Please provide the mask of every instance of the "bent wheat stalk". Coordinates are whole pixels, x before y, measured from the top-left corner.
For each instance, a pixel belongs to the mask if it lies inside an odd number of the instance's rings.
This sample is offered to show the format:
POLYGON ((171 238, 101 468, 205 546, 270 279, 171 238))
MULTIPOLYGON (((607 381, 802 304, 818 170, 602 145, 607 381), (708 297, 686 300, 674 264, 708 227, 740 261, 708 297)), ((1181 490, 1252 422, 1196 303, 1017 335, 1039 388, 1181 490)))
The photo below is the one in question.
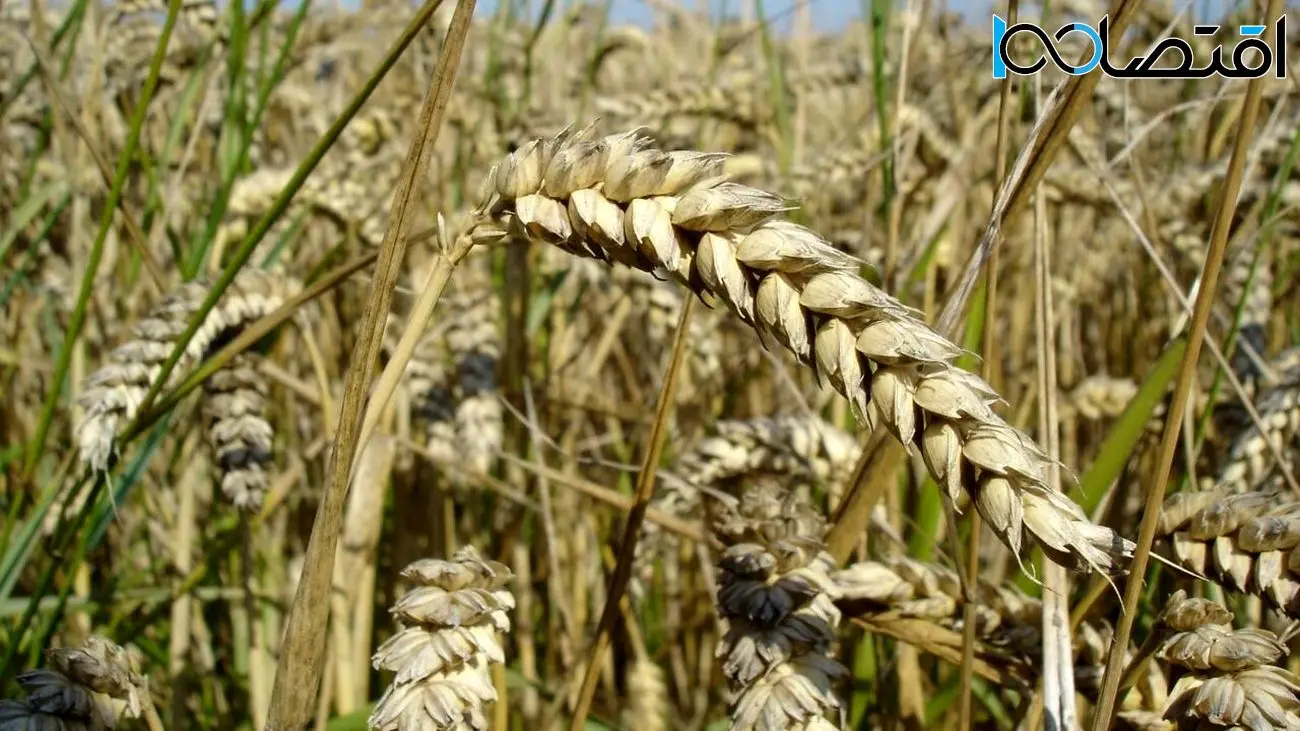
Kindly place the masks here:
POLYGON ((766 345, 776 341, 848 399, 859 422, 882 424, 911 451, 921 454, 931 473, 954 503, 964 490, 999 538, 1019 556, 1025 529, 1061 565, 1107 571, 1132 552, 1132 543, 1089 521, 1078 506, 1047 485, 1047 456, 1029 437, 1008 424, 990 408, 1000 398, 986 382, 949 362, 963 351, 931 329, 906 306, 856 275, 860 262, 834 248, 814 231, 779 218, 789 207, 774 194, 726 181, 721 174, 725 155, 691 151, 666 152, 652 148, 639 130, 600 138, 590 128, 529 142, 495 166, 486 178, 478 211, 504 234, 525 235, 575 254, 670 277, 702 297, 719 301, 755 330, 766 345))

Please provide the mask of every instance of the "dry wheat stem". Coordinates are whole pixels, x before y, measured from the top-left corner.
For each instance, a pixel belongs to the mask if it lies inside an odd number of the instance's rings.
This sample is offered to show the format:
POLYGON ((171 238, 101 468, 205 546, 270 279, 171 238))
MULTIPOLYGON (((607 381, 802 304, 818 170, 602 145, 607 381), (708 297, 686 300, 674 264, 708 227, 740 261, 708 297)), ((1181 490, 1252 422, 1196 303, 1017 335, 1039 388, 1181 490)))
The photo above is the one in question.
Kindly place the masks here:
POLYGON ((380 248, 375 277, 346 381, 324 495, 316 514, 304 568, 290 613, 277 669, 267 723, 267 731, 299 731, 311 721, 313 701, 320 684, 325 636, 323 629, 328 613, 328 594, 346 494, 360 430, 366 393, 382 340, 382 330, 405 251, 412 218, 412 210, 450 95, 476 1, 459 1, 439 61, 438 71, 431 79, 391 207, 389 225, 380 248))
POLYGON ((756 330, 765 344, 779 343, 847 398, 857 418, 865 424, 882 424, 914 454, 920 455, 951 501, 966 491, 997 536, 1019 556, 1025 530, 1063 565, 1105 571, 1116 569, 1132 546, 1109 529, 1092 524, 1075 504, 1049 488, 1046 476, 1048 459, 1032 440, 991 411, 998 395, 981 379, 950 364, 961 350, 934 332, 901 303, 855 275, 858 261, 837 251, 813 231, 777 218, 788 206, 770 193, 719 180, 724 155, 696 152, 661 152, 636 132, 600 138, 590 128, 528 143, 493 168, 486 181, 480 210, 495 217, 502 229, 549 243, 575 254, 659 273, 721 303, 756 330))

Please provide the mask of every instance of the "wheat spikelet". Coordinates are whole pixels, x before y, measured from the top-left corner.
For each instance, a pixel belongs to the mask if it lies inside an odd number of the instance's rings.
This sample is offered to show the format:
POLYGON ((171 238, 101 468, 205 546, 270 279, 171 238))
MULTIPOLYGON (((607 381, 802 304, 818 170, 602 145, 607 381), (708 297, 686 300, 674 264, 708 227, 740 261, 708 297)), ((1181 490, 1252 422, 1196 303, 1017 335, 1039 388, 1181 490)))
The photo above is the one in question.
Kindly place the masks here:
POLYGON ((203 408, 206 420, 207 436, 221 473, 222 492, 241 510, 252 511, 260 509, 269 481, 268 469, 271 465, 274 430, 266 416, 267 383, 257 368, 261 356, 251 353, 243 353, 204 383, 205 397, 203 408))
POLYGON ((1272 665, 1288 652, 1285 644, 1273 633, 1255 628, 1232 630, 1232 614, 1222 606, 1204 599, 1189 599, 1180 590, 1170 600, 1159 621, 1170 634, 1159 647, 1158 656, 1165 661, 1190 671, 1179 680, 1171 691, 1163 716, 1177 723, 1179 728, 1242 728, 1251 731, 1289 730, 1300 729, 1300 678, 1289 671, 1272 665))
POLYGON ((1300 505, 1287 495, 1274 492, 1252 492, 1227 495, 1221 490, 1174 494, 1166 500, 1161 514, 1160 534, 1169 538, 1174 558, 1183 566, 1213 578, 1234 591, 1257 594, 1290 616, 1300 616, 1300 505))
POLYGON ((728 625, 717 652, 724 658, 723 670, 735 695, 731 708, 732 728, 736 731, 828 731, 843 727, 845 711, 832 685, 848 672, 831 654, 840 614, 834 603, 837 588, 828 573, 834 561, 823 549, 824 520, 807 505, 767 485, 751 489, 736 508, 721 517, 714 531, 727 547, 719 560, 717 607, 728 625))
MULTIPOLYGON (((85 381, 79 402, 87 415, 77 431, 81 463, 96 471, 105 471, 115 448, 114 440, 118 430, 134 417, 143 398, 173 348, 175 338, 181 334, 207 294, 208 284, 191 281, 171 293, 132 329, 133 338, 110 353, 107 364, 90 374, 85 381)), ((255 270, 248 270, 239 276, 207 316, 187 346, 180 361, 169 378, 169 386, 185 373, 187 368, 206 357, 211 346, 233 335, 250 323, 276 310, 299 285, 294 281, 255 270)))
POLYGON ((656 129, 664 127, 673 117, 704 117, 731 121, 741 126, 752 127, 764 122, 766 111, 753 89, 731 85, 720 85, 706 81, 696 85, 670 87, 619 97, 604 97, 596 99, 596 109, 600 115, 630 125, 646 125, 656 129))
POLYGON ((786 415, 775 417, 720 422, 715 427, 713 436, 703 439, 680 459, 679 471, 687 483, 703 486, 716 486, 727 480, 761 473, 800 474, 827 484, 846 478, 857 450, 856 439, 816 416, 786 415))
MULTIPOLYGON (((1210 164, 1191 163, 1183 165, 1180 170, 1169 178, 1169 184, 1156 207, 1156 213, 1162 219, 1173 220, 1181 217, 1190 222, 1204 220, 1193 213, 1228 172, 1228 162, 1225 158, 1210 164)), ((1262 129, 1251 142, 1251 162, 1262 163, 1253 167, 1254 174, 1243 181, 1241 196, 1244 201, 1259 197, 1265 193, 1271 177, 1268 173, 1279 165, 1289 145, 1296 122, 1294 118, 1262 129)), ((1189 258, 1199 263, 1205 248, 1201 246, 1189 252, 1189 258)))
POLYGON ((20 673, 16 679, 27 693, 23 700, 0 700, 0 731, 39 731, 50 730, 85 731, 105 731, 116 728, 122 718, 139 718, 150 701, 147 681, 139 674, 139 661, 122 648, 99 636, 90 636, 81 647, 47 650, 48 668, 20 673))
POLYGON ((856 54, 847 54, 811 65, 804 69, 794 68, 785 77, 792 93, 810 97, 825 94, 836 88, 851 87, 861 82, 870 72, 870 67, 856 54))
MULTIPOLYGON (((922 619, 960 635, 964 627, 964 598, 959 578, 953 570, 900 555, 891 555, 881 560, 858 562, 831 574, 840 594, 836 602, 845 618, 861 617, 879 621, 922 619)), ((980 581, 973 588, 975 600, 975 635, 979 642, 977 656, 991 663, 1017 661, 1025 667, 1041 667, 1042 633, 1042 602, 1013 588, 980 581)), ((1106 660, 1113 646, 1111 629, 1102 623, 1083 622, 1074 634, 1076 688, 1087 697, 1095 698, 1100 688, 1106 660)), ((1152 665, 1125 699, 1120 712, 1137 718, 1162 707, 1167 696, 1163 675, 1152 665)), ((1135 654, 1130 646, 1125 655, 1131 659, 1135 654)))
MULTIPOLYGON (((805 206, 812 207, 819 198, 829 198, 833 209, 843 203, 848 209, 858 204, 866 187, 870 173, 881 162, 881 156, 874 144, 863 147, 836 148, 807 163, 796 166, 791 172, 789 177, 792 192, 802 200, 805 206)), ((780 171, 774 167, 765 171, 765 179, 770 180, 780 180, 780 171)))
MULTIPOLYGON (((779 343, 847 398, 860 422, 883 425, 909 449, 922 455, 936 480, 954 502, 965 490, 996 535, 1019 556, 1025 529, 1059 562, 1070 567, 1109 570, 1133 545, 1106 528, 1092 524, 1075 504, 1047 486, 1044 452, 990 409, 997 395, 981 379, 950 364, 961 350, 933 331, 902 304, 855 275, 859 262, 836 250, 813 231, 777 218, 787 207, 781 199, 763 191, 719 180, 724 155, 696 152, 661 152, 634 131, 599 139, 588 129, 527 144, 493 168, 486 181, 481 209, 516 234, 551 243, 574 254, 623 264, 669 276, 703 296, 714 298, 755 329, 766 344, 779 343)), ((497 235, 485 228, 479 236, 497 235)))
MULTIPOLYGON (((116 94, 132 92, 142 89, 152 52, 161 36, 162 24, 158 21, 168 13, 167 3, 149 2, 114 2, 109 5, 97 32, 103 36, 107 46, 107 72, 109 89, 116 94)), ((190 64, 197 55, 198 49, 208 42, 224 43, 225 29, 220 20, 216 5, 212 0, 184 0, 173 28, 161 79, 169 84, 183 82, 184 74, 180 67, 190 64)))
MULTIPOLYGON (((1231 258, 1225 271, 1222 300, 1230 308, 1235 308, 1238 302, 1242 300, 1243 308, 1239 324, 1237 345, 1231 359, 1231 365, 1244 384, 1251 388, 1263 376, 1254 358, 1245 352, 1247 345, 1257 354, 1263 355, 1267 348, 1267 326, 1273 307, 1272 284, 1272 269, 1263 261, 1251 273, 1256 253, 1250 247, 1241 247, 1231 258)), ((1229 311, 1227 315, 1231 317, 1233 313, 1229 311)))
MULTIPOLYGON (((453 454, 446 448, 454 447, 456 441, 455 426, 455 406, 449 385, 450 381, 444 363, 446 349, 442 330, 436 327, 426 330, 420 337, 402 375, 403 386, 410 395, 410 410, 413 420, 422 425, 425 433, 425 448, 434 459, 454 458, 453 454)), ((403 330, 403 320, 390 311, 385 325, 383 355, 390 358, 396 348, 403 330)), ((414 455, 404 449, 397 458, 403 470, 410 468, 414 455)))
MULTIPOLYGON (((394 141, 399 133, 392 114, 381 107, 361 114, 348 126, 336 145, 296 192, 289 208, 263 239, 254 255, 254 261, 260 261, 272 251, 294 220, 308 213, 314 213, 343 232, 352 231, 367 245, 376 246, 381 242, 386 222, 384 214, 387 200, 374 192, 395 186, 401 167, 402 157, 394 141)), ((218 245, 229 247, 245 237, 253 224, 270 210, 277 197, 295 172, 291 166, 277 168, 261 166, 232 185, 231 197, 216 238, 218 245)), ((255 140, 253 148, 259 156, 267 156, 270 145, 266 139, 255 140)))
MULTIPOLYGON (((964 603, 958 575, 950 569, 901 555, 891 555, 879 561, 858 562, 831 574, 841 594, 836 604, 849 616, 888 611, 899 617, 924 619, 961 632, 964 603)), ((1041 647, 1039 624, 1042 609, 1039 602, 1017 591, 980 581, 974 589, 977 603, 976 632, 980 641, 994 647, 1007 648, 1022 655, 1035 656, 1041 647)))
MULTIPOLYGON (((497 364, 500 354, 499 311, 486 258, 477 257, 467 262, 466 276, 453 281, 454 289, 445 296, 439 318, 421 336, 403 374, 403 382, 412 395, 413 412, 425 428, 425 449, 436 461, 461 462, 473 471, 488 472, 500 450, 504 436, 504 412, 498 391, 497 364)), ((387 349, 391 352, 401 334, 400 321, 390 314, 385 335, 387 349)))
POLYGON ((445 310, 449 318, 446 334, 447 350, 455 364, 456 376, 454 393, 456 398, 455 412, 456 444, 462 459, 478 472, 488 472, 502 446, 504 437, 504 418, 502 404, 498 393, 497 364, 500 356, 499 309, 486 261, 479 257, 481 265, 470 269, 477 276, 461 277, 462 288, 448 294, 445 310))
POLYGON ((378 731, 486 731, 490 726, 484 707, 498 698, 490 674, 490 664, 504 663, 504 652, 497 633, 509 631, 508 611, 514 607, 514 597, 505 586, 514 576, 505 565, 481 558, 472 546, 460 548, 450 560, 423 559, 406 567, 401 575, 417 586, 396 602, 391 611, 404 628, 380 647, 372 658, 375 669, 393 671, 396 675, 369 718, 369 727, 378 731))
MULTIPOLYGON (((1155 731, 1173 731, 1160 716, 1169 699, 1169 684, 1164 670, 1156 663, 1147 663, 1145 671, 1139 675, 1133 687, 1125 694, 1117 709, 1117 718, 1133 728, 1155 731)), ((1108 656, 1114 646, 1113 631, 1106 623, 1081 623, 1075 636, 1075 669, 1076 687, 1085 697, 1095 700, 1101 688, 1108 656)), ((1136 648, 1131 643, 1124 653, 1124 667, 1130 667, 1137 658, 1136 648)))

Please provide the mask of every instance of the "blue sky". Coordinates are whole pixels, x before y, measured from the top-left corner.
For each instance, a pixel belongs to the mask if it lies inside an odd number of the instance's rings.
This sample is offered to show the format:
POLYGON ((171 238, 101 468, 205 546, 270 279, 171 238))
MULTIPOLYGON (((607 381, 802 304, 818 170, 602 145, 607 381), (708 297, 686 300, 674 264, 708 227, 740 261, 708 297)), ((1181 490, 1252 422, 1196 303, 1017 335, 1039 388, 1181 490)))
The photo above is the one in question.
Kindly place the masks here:
MULTIPOLYGON (((816 29, 834 32, 848 21, 862 16, 863 0, 811 0, 811 11, 816 29)), ((651 5, 644 0, 612 0, 612 18, 615 23, 649 24, 653 16, 651 5)), ((947 0, 948 7, 963 14, 973 22, 987 23, 994 0, 947 0)), ((1175 0, 1175 7, 1179 8, 1190 1, 1189 15, 1194 19, 1204 18, 1208 20, 1206 9, 1215 14, 1228 5, 1230 0, 1175 0)), ((744 4, 752 4, 755 0, 676 0, 691 7, 700 8, 707 4, 715 16, 726 10, 734 13, 744 4)), ((796 0, 761 0, 768 17, 790 18, 796 0)), ((478 0, 479 13, 491 13, 502 0, 478 0)), ((532 0, 533 7, 540 7, 543 0, 532 0)), ((1294 7, 1297 0, 1288 0, 1286 5, 1294 7)), ((999 6, 1005 5, 1005 0, 996 0, 999 6)))
MULTIPOLYGON (((862 16, 862 0, 811 0, 811 10, 815 26, 820 29, 832 31, 841 26, 848 20, 862 16)), ((648 24, 653 16, 651 5, 643 0, 612 0, 611 16, 615 23, 648 24)), ((796 0, 763 0, 763 6, 768 16, 782 16, 787 18, 792 15, 796 0)), ((726 10, 735 14, 744 2, 752 6, 753 0, 708 0, 708 5, 715 16, 726 10)), ((496 8, 499 0, 478 0, 478 12, 490 12, 496 8)), ((973 4, 981 8, 987 7, 985 0, 950 0, 956 4, 973 4)), ((682 4, 697 8, 703 7, 703 0, 677 0, 682 4)), ((534 7, 541 6, 541 0, 533 0, 534 7)))

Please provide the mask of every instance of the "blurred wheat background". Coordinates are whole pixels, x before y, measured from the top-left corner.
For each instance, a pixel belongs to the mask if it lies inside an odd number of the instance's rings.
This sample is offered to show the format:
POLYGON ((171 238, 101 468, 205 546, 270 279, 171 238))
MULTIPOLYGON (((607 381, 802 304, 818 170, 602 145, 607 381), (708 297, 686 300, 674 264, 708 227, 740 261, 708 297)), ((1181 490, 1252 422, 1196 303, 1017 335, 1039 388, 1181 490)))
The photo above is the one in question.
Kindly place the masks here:
POLYGON ((1094 0, 947 6, 932 1, 212 3, 210 0, 0 0, 0 731, 160 729, 833 731, 838 729, 1300 729, 1300 186, 1291 179, 1300 126, 1293 78, 1112 79, 1043 72, 996 82, 991 73, 989 13, 1058 25, 1111 13, 1118 59, 1171 35, 1188 38, 1199 59, 1223 44, 1229 55, 1239 23, 1270 22, 1280 2, 1229 5, 1094 0), (1192 35, 1193 22, 1223 22, 1218 36, 1192 35))

